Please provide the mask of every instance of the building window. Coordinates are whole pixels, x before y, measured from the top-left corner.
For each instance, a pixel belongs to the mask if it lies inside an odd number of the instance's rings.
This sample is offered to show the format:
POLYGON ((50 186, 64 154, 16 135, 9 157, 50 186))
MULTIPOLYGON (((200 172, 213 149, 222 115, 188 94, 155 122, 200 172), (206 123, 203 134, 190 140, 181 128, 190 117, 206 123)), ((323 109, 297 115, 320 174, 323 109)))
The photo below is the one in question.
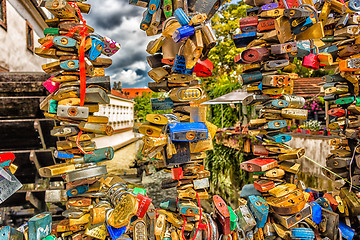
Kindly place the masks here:
POLYGON ((34 52, 34 41, 33 32, 33 28, 27 20, 26 22, 26 37, 27 49, 31 51, 32 52, 34 52))
POLYGON ((7 29, 6 12, 6 0, 0 0, 0 26, 4 28, 5 30, 7 29))

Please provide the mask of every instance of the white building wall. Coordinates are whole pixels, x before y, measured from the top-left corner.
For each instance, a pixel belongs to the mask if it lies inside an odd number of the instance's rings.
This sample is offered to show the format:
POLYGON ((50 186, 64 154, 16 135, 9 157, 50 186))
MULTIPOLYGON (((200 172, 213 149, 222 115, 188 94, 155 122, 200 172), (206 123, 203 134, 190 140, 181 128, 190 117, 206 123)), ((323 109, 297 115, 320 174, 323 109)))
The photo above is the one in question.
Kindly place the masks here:
POLYGON ((49 60, 39 57, 27 49, 26 42, 26 20, 32 25, 34 32, 34 46, 39 47, 38 39, 43 37, 43 29, 28 10, 23 5, 20 0, 6 0, 7 30, 0 27, 0 66, 6 68, 11 72, 42 72, 41 65, 49 62, 49 60))
POLYGON ((99 105, 99 111, 93 114, 99 116, 105 116, 109 117, 109 125, 113 127, 115 133, 111 136, 100 136, 94 139, 98 148, 110 146, 115 147, 132 139, 136 137, 132 129, 134 124, 134 103, 133 101, 120 98, 113 95, 109 95, 110 99, 110 104, 104 105, 99 105))

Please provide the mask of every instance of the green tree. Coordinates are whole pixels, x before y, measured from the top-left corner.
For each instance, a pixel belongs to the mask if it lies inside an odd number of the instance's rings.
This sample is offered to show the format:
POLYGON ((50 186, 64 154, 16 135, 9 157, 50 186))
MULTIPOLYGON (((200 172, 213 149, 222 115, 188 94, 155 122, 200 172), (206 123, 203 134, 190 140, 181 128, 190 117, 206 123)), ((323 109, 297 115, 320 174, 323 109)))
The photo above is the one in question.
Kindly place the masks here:
POLYGON ((142 92, 144 93, 140 96, 135 97, 134 101, 135 101, 134 107, 134 111, 135 119, 139 122, 144 122, 147 114, 156 113, 162 114, 164 113, 168 113, 172 110, 170 110, 152 111, 151 106, 151 98, 155 98, 162 97, 161 93, 158 93, 154 92, 150 93, 142 92))

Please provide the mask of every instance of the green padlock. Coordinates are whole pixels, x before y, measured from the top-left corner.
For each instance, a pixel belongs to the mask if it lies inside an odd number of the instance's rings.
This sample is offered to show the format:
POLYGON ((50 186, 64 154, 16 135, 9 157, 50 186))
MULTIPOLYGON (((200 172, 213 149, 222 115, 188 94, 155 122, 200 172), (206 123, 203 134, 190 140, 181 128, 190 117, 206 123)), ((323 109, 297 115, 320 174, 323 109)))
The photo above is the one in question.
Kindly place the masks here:
POLYGON ((233 231, 236 229, 236 223, 238 222, 238 218, 234 211, 233 210, 230 206, 227 206, 229 210, 230 216, 230 230, 233 231))
POLYGON ((140 193, 141 194, 145 196, 146 194, 146 189, 135 187, 133 190, 133 194, 135 194, 136 195, 140 193))
POLYGON ((44 34, 45 36, 50 35, 52 36, 59 35, 59 28, 45 28, 44 30, 44 34))

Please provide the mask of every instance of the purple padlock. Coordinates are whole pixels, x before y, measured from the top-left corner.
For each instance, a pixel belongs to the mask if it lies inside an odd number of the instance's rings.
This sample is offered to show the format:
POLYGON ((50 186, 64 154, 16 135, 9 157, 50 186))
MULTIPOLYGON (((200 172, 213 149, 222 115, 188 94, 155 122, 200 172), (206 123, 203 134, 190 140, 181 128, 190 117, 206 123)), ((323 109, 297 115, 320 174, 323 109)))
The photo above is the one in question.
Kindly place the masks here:
POLYGON ((261 10, 264 11, 270 10, 278 8, 279 4, 277 3, 268 3, 270 4, 266 4, 262 6, 261 5, 261 10))

